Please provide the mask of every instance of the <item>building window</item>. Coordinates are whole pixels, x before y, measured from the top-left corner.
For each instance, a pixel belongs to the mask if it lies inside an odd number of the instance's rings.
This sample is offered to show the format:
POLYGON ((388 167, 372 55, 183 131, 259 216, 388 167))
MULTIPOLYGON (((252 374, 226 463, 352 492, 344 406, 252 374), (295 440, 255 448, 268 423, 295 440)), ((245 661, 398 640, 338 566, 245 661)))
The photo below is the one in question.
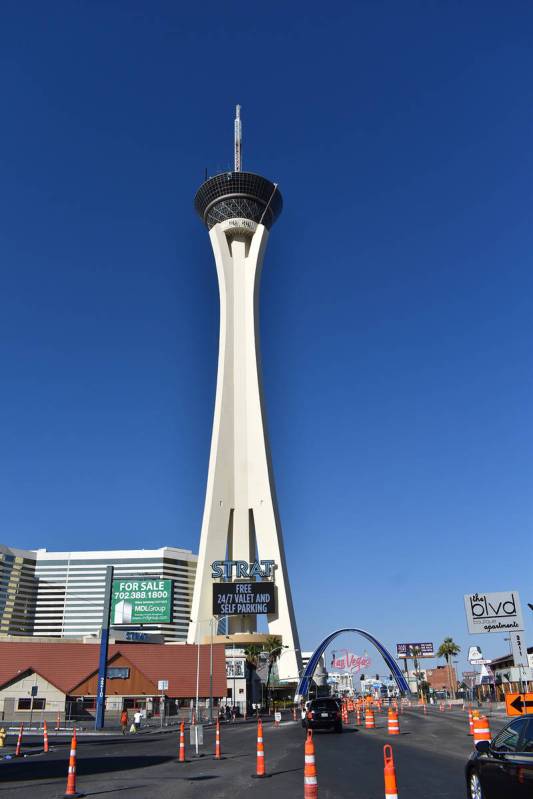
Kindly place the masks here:
POLYGON ((130 675, 130 669, 126 667, 122 668, 123 667, 110 667, 107 671, 107 678, 111 680, 112 679, 128 679, 130 675))
POLYGON ((34 697, 33 700, 30 696, 29 698, 22 698, 18 699, 18 703, 17 708, 20 711, 40 710, 44 710, 46 705, 46 698, 34 697))

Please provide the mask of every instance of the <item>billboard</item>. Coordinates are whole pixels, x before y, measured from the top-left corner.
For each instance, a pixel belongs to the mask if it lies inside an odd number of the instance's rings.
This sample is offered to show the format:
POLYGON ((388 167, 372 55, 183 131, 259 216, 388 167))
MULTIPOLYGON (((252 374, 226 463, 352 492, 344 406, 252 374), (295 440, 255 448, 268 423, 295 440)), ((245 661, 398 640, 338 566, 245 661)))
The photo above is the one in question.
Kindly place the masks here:
POLYGON ((476 593, 464 596, 464 600, 468 629, 471 634, 523 631, 524 627, 518 591, 507 591, 506 592, 484 593, 476 593))
POLYGON ((419 642, 417 643, 401 643, 397 644, 397 658, 415 658, 434 657, 434 648, 432 642, 419 642))
POLYGON ((213 615, 217 616, 240 615, 271 614, 276 612, 275 586, 273 582, 253 582, 249 583, 213 583, 213 615))
POLYGON ((122 580, 113 580, 112 588, 111 625, 130 624, 170 623, 172 619, 172 603, 173 581, 169 579, 139 578, 129 578, 122 580))

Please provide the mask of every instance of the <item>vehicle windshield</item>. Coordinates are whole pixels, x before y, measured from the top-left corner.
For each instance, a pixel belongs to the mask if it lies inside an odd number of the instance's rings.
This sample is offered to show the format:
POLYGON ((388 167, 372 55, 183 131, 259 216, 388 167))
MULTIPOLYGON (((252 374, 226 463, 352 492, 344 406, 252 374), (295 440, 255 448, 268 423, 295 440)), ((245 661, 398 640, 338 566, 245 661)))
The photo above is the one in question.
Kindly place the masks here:
POLYGON ((337 703, 333 699, 329 699, 325 699, 313 700, 311 703, 311 710, 326 711, 334 711, 338 709, 337 703))

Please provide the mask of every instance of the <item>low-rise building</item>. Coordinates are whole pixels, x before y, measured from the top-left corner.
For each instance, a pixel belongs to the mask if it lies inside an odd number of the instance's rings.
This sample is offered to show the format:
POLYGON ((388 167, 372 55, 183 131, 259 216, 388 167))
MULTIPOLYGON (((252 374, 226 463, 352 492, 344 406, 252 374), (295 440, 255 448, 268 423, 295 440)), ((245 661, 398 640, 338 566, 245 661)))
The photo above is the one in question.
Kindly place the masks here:
MULTIPOLYGON (((204 708, 213 699, 215 704, 228 695, 224 646, 219 644, 198 646, 183 644, 137 644, 120 642, 109 646, 106 688, 106 712, 108 717, 117 719, 122 710, 141 710, 147 715, 176 715, 181 707, 187 710, 195 699, 198 683, 198 695, 204 708), (168 689, 159 691, 158 682, 168 680, 168 689)), ((95 642, 12 641, 0 642, 0 718, 8 721, 44 720, 91 719, 95 715, 100 646, 95 642)))
POLYGON ((457 674, 454 666, 440 665, 434 668, 430 668, 426 669, 426 680, 431 688, 436 692, 445 692, 450 696, 457 691, 457 674))

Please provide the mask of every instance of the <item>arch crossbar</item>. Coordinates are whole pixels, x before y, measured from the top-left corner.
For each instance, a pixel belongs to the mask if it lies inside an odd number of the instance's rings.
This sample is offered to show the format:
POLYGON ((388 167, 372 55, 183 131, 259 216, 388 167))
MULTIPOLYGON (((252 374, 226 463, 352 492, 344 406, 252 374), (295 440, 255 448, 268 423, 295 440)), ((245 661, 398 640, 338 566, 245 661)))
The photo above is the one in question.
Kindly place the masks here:
POLYGON ((367 631, 357 628, 343 628, 332 633, 324 639, 314 652, 310 659, 298 685, 295 701, 299 701, 303 698, 307 697, 311 680, 321 657, 328 646, 336 637, 344 633, 357 633, 361 635, 374 645, 385 661, 396 682, 398 688, 402 694, 409 693, 409 687, 407 682, 398 665, 389 651, 372 635, 367 631))

